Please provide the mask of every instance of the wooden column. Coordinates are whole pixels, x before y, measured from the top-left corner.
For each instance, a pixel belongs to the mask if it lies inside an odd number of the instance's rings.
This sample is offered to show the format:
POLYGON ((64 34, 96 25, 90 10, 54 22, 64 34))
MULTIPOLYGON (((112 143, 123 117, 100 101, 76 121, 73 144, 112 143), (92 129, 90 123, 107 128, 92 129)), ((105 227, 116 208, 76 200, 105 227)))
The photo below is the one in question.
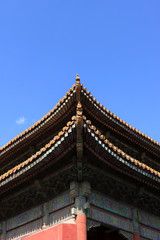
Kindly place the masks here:
POLYGON ((87 222, 86 215, 84 211, 85 211, 83 205, 85 204, 86 200, 86 198, 81 196, 79 197, 77 197, 75 201, 75 205, 77 208, 77 215, 76 219, 77 229, 77 240, 87 240, 87 222))
POLYGON ((132 217, 133 231, 133 240, 140 240, 139 227, 138 212, 138 210, 136 209, 132 209, 132 217))
POLYGON ((133 240, 140 240, 140 236, 139 233, 133 233, 133 240))
POLYGON ((72 215, 75 216, 75 220, 77 228, 77 240, 87 240, 87 224, 86 209, 90 208, 89 207, 89 200, 91 192, 91 187, 89 183, 87 182, 78 183, 76 182, 72 182, 70 185, 70 195, 72 203, 74 200, 74 207, 72 210, 72 215))

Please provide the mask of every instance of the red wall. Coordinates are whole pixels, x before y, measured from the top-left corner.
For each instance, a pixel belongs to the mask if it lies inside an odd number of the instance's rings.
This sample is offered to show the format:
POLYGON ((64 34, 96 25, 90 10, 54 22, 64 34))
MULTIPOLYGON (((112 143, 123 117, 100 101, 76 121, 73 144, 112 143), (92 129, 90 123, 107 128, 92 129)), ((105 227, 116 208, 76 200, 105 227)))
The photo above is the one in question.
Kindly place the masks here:
POLYGON ((24 240, 76 240, 76 224, 60 224, 58 225, 50 228, 34 234, 27 237, 21 238, 24 240))

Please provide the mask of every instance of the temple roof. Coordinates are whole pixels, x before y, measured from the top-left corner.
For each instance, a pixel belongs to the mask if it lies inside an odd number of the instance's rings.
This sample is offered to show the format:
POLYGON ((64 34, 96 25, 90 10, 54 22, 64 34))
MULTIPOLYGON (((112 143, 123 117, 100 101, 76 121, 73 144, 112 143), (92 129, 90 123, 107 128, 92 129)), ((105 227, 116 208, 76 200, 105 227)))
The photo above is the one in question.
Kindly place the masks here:
MULTIPOLYGON (((146 183, 151 185, 160 190, 160 185, 156 183, 160 183, 160 172, 157 171, 145 164, 127 154, 123 151, 110 142, 94 125, 92 125, 90 120, 86 120, 86 116, 82 115, 83 123, 84 133, 83 132, 84 145, 92 151, 98 158, 106 160, 106 164, 130 176, 130 177, 137 178, 137 176, 142 177, 146 183), (93 140, 107 153, 112 156, 111 162, 107 159, 109 159, 106 154, 103 158, 101 155, 99 150, 97 156, 97 147, 93 148, 93 140), (154 182, 151 183, 146 180, 148 178, 154 182), (115 159, 115 162, 112 160, 115 159)), ((0 176, 0 187, 1 187, 13 180, 20 177, 26 173, 30 174, 32 170, 39 165, 47 164, 46 159, 50 153, 55 161, 63 157, 63 155, 73 147, 75 146, 76 142, 76 133, 78 125, 77 116, 73 116, 71 122, 70 120, 64 128, 52 139, 43 147, 29 158, 8 171, 0 176)), ((24 175, 23 178, 20 182, 25 181, 24 175)))
POLYGON ((69 92, 66 92, 65 96, 60 100, 59 101, 54 108, 38 121, 33 125, 18 135, 14 138, 10 140, 10 141, 0 148, 0 155, 4 153, 3 152, 8 150, 12 148, 17 144, 24 140, 25 138, 29 137, 45 125, 47 125, 50 120, 56 121, 60 114, 63 113, 63 109, 65 110, 70 106, 69 103, 72 103, 72 99, 75 92, 75 85, 73 85, 73 87, 69 89, 69 92))
MULTIPOLYGON (((18 183, 20 183, 25 180, 25 178, 24 173, 28 175, 29 174, 35 174, 31 171, 33 170, 34 172, 35 167, 43 165, 43 169, 44 171, 44 167, 48 167, 47 163, 52 163, 48 161, 50 160, 50 158, 47 162, 46 159, 51 153, 53 158, 54 156, 54 162, 63 157, 63 155, 73 147, 75 146, 75 143, 73 135, 75 135, 75 122, 73 121, 69 121, 65 127, 52 139, 43 147, 38 151, 30 157, 24 161, 8 171, 0 176, 0 187, 3 187, 7 182, 7 184, 17 178, 21 178, 19 177, 23 175, 23 179, 18 183)), ((13 184, 9 186, 13 188, 13 184)), ((1 188, 0 191, 1 193, 1 188)))
POLYGON ((81 94, 85 96, 89 99, 90 103, 94 105, 98 110, 106 116, 106 118, 110 117, 110 120, 114 121, 119 124, 122 128, 124 127, 133 134, 137 134, 137 138, 138 137, 144 138, 142 139, 147 142, 154 145, 156 147, 157 145, 160 151, 160 143, 156 141, 150 137, 133 127, 121 119, 98 102, 84 86, 83 88, 83 84, 80 84, 80 79, 77 73, 76 81, 76 85, 73 85, 61 100, 57 103, 55 107, 43 117, 33 125, 18 135, 3 146, 0 149, 0 155, 4 152, 2 151, 9 149, 13 147, 20 142, 25 138, 30 136, 31 135, 36 131, 37 131, 50 121, 52 118, 56 120, 58 116, 58 114, 62 113, 66 106, 69 105, 68 102, 72 102, 72 99, 76 91, 76 87, 79 83, 81 90, 81 94))
MULTIPOLYGON (((107 181, 111 181, 118 185, 125 185, 127 194, 134 193, 137 199, 137 187, 142 190, 145 186, 145 193, 146 209, 153 200, 152 193, 154 191, 154 200, 155 204, 159 204, 160 177, 160 144, 131 126, 112 113, 99 103, 83 86, 80 82, 78 74, 76 77, 76 83, 66 94, 50 112, 32 126, 0 148, 0 203, 6 206, 6 214, 10 214, 7 208, 10 204, 9 198, 5 199, 7 193, 14 206, 15 198, 17 202, 22 190, 27 200, 28 196, 32 196, 32 191, 38 192, 35 182, 43 180, 41 191, 47 191, 46 188, 53 188, 52 182, 57 181, 57 177, 61 180, 61 185, 69 186, 69 181, 90 181, 94 186, 106 188, 107 181), (97 182, 100 182, 99 186, 97 182)), ((158 208, 156 214, 160 214, 160 208, 158 208)), ((51 192, 47 192, 48 198, 51 192)), ((37 200, 39 198, 37 193, 37 200)))
MULTIPOLYGON (((11 150, 16 149, 16 146, 23 145, 23 141, 30 139, 36 133, 41 133, 43 128, 45 132, 45 128, 52 124, 58 124, 59 119, 65 116, 76 102, 78 101, 82 104, 83 108, 88 110, 92 115, 91 111, 93 111, 96 119, 102 123, 106 120, 107 121, 107 127, 110 123, 110 128, 120 133, 122 136, 125 135, 124 131, 124 127, 127 133, 130 133, 129 139, 135 141, 131 137, 136 137, 138 141, 142 140, 147 146, 147 150, 151 147, 160 152, 160 143, 159 143, 148 136, 139 131, 122 120, 114 114, 108 110, 95 99, 80 82, 80 79, 77 73, 76 80, 76 84, 72 86, 66 94, 56 105, 53 109, 42 118, 33 125, 17 136, 11 140, 6 144, 0 148, 0 159, 6 153, 11 150), (88 104, 84 98, 88 98, 89 104, 88 104), (90 110, 92 106, 93 110, 90 110), (96 108, 97 114, 94 108, 96 108), (117 124, 117 128, 115 127, 117 124)), ((69 127, 64 127, 62 131, 60 131, 59 135, 55 136, 54 139, 49 142, 46 146, 41 148, 38 152, 22 163, 10 170, 3 174, 0 178, 1 181, 5 176, 10 175, 10 173, 15 171, 30 162, 34 159, 44 151, 62 134, 64 129, 69 127)), ((141 168, 146 169, 150 171, 156 175, 160 175, 158 172, 139 161, 131 157, 127 154, 115 146, 106 139, 105 139, 105 143, 109 144, 110 147, 119 154, 120 154, 124 157, 129 161, 135 164, 141 168)), ((106 138, 101 133, 101 138, 106 138)), ((91 127, 94 129, 96 127, 91 127)), ((67 125, 71 123, 69 122, 67 125)))

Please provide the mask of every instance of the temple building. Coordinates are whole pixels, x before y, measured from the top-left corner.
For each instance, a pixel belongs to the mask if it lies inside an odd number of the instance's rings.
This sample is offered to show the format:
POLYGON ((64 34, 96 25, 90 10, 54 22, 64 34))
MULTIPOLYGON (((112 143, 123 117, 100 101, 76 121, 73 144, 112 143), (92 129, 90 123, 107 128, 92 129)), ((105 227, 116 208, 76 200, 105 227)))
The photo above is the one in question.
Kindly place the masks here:
POLYGON ((77 75, 75 84, 49 113, 29 128, 0 148, 0 240, 78 240, 160 240, 160 144, 128 124, 108 110, 95 99, 80 82, 79 76, 77 75))

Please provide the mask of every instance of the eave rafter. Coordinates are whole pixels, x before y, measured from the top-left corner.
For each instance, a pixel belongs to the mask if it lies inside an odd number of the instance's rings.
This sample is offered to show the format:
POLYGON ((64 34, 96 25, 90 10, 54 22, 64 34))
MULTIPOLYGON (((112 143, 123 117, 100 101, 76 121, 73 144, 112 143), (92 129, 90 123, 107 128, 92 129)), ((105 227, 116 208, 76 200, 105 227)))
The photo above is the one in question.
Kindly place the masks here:
POLYGON ((44 129, 54 122, 57 123, 57 120, 65 116, 70 110, 72 105, 79 102, 84 105, 84 109, 89 112, 100 122, 126 138, 132 142, 134 142, 139 145, 143 147, 147 150, 159 156, 160 152, 160 143, 152 139, 135 128, 131 126, 114 114, 107 109, 96 100, 87 89, 82 86, 84 85, 80 83, 80 79, 77 73, 76 80, 76 84, 71 88, 69 90, 66 95, 63 99, 59 101, 55 107, 41 119, 16 137, 0 148, 0 160, 5 154, 7 158, 8 152, 14 151, 18 146, 22 146, 25 141, 27 142, 31 138, 44 129), (99 112, 99 115, 96 116, 95 112, 91 112, 88 107, 83 100, 84 98, 88 99, 90 105, 94 106, 95 110, 99 112))
POLYGON ((150 185, 150 186, 154 186, 156 189, 160 189, 160 172, 157 171, 153 169, 147 165, 134 158, 130 156, 120 149, 114 145, 102 134, 101 133, 96 127, 92 125, 90 120, 86 120, 84 116, 84 127, 85 135, 84 146, 85 146, 99 159, 103 161, 108 165, 120 172, 124 172, 122 173, 131 176, 129 177, 135 178, 150 185), (96 150, 97 148, 93 147, 93 139, 99 146, 99 150, 97 153, 96 150), (110 160, 109 158, 108 156, 110 156, 110 160))
POLYGON ((140 145, 149 151, 158 156, 159 156, 160 150, 160 143, 151 138, 145 134, 141 132, 124 121, 107 109, 94 98, 91 94, 86 88, 82 88, 81 91, 83 97, 82 98, 82 102, 84 102, 84 109, 92 115, 95 119, 113 130, 131 141, 131 142, 135 142, 136 144, 140 145), (85 98, 87 99, 89 103, 94 109, 92 112, 88 106, 89 106, 86 102, 85 98), (98 115, 96 113, 97 111, 98 115))
POLYGON ((11 188, 16 185, 21 183, 27 179, 48 167, 52 164, 63 158, 75 145, 76 125, 74 119, 73 121, 69 121, 65 127, 48 143, 33 155, 29 158, 0 176, 0 191, 1 193, 11 188), (12 184, 8 183, 12 182, 12 184))
MULTIPOLYGON (((160 189, 160 172, 156 171, 147 165, 142 163, 134 158, 130 156, 120 149, 115 146, 107 139, 105 137, 96 127, 92 125, 90 120, 86 120, 86 116, 83 116, 82 107, 79 101, 77 105, 77 115, 72 117, 72 121, 69 121, 62 131, 58 133, 58 135, 36 153, 25 161, 10 170, 4 174, 0 176, 0 191, 6 184, 10 187, 8 188, 13 187, 14 184, 8 185, 9 182, 14 182, 15 179, 20 179, 22 176, 26 176, 30 177, 30 172, 39 166, 39 169, 44 163, 44 167, 47 167, 48 156, 52 153, 52 161, 57 161, 60 159, 75 146, 77 150, 77 168, 78 172, 77 175, 78 181, 82 181, 83 148, 84 146, 88 148, 98 159, 104 162, 109 166, 124 174, 136 179, 157 189, 160 189), (94 141, 99 147, 98 153, 94 145, 94 141)), ((15 183, 18 184, 25 180, 25 177, 23 177, 20 181, 15 183)))
MULTIPOLYGON (((156 189, 160 189, 160 173, 147 165, 132 157, 111 143, 96 127, 92 125, 90 120, 87 120, 83 113, 84 108, 87 112, 87 104, 82 100, 85 96, 91 104, 104 116, 102 119, 97 119, 99 115, 93 116, 102 124, 105 115, 108 120, 108 125, 110 120, 116 124, 120 124, 121 128, 130 130, 132 134, 128 136, 133 142, 132 135, 133 133, 137 138, 137 144, 139 137, 145 142, 148 148, 152 147, 160 151, 160 144, 133 128, 106 109, 90 95, 80 82, 79 76, 77 74, 76 83, 69 91, 63 99, 59 101, 55 108, 52 110, 39 121, 0 149, 0 154, 3 158, 3 154, 11 149, 13 149, 22 144, 27 137, 29 143, 30 138, 35 132, 39 132, 43 128, 45 128, 50 121, 56 123, 57 119, 60 119, 67 111, 67 109, 74 106, 76 115, 72 117, 72 121, 69 121, 65 127, 47 144, 29 158, 0 176, 0 191, 6 184, 10 187, 8 183, 17 179, 23 178, 20 176, 26 176, 30 177, 29 173, 32 169, 37 168, 37 172, 41 167, 41 163, 47 162, 48 156, 51 154, 58 154, 53 158, 57 161, 70 151, 72 147, 76 147, 76 159, 77 177, 78 181, 82 181, 83 177, 83 165, 84 155, 83 157, 84 147, 88 148, 96 157, 98 159, 104 162, 113 168, 120 172, 156 188, 156 189), (92 141, 95 142, 100 150, 99 153, 92 145, 92 141), (64 148, 63 144, 66 139, 66 145, 64 148), (71 139, 67 137, 71 135, 71 139), (108 156, 110 156, 111 162, 108 157, 108 156)), ((14 183, 18 185, 21 181, 14 183)), ((112 130, 119 131, 119 128, 112 130)), ((49 165, 43 164, 47 167, 49 165)), ((88 115, 94 114, 93 112, 88 115)), ((121 131, 120 134, 124 135, 121 131)))
POLYGON ((69 92, 66 92, 65 96, 57 103, 55 107, 42 118, 33 125, 21 133, 11 140, 6 144, 4 146, 0 147, 0 158, 3 158, 3 155, 8 153, 10 150, 12 151, 20 145, 24 145, 22 144, 27 140, 28 142, 31 137, 32 139, 34 134, 41 132, 44 127, 44 129, 48 127, 49 125, 54 123, 55 122, 57 124, 58 119, 62 120, 70 111, 74 102, 75 102, 76 90, 76 85, 73 85, 72 88, 69 89, 69 92))

